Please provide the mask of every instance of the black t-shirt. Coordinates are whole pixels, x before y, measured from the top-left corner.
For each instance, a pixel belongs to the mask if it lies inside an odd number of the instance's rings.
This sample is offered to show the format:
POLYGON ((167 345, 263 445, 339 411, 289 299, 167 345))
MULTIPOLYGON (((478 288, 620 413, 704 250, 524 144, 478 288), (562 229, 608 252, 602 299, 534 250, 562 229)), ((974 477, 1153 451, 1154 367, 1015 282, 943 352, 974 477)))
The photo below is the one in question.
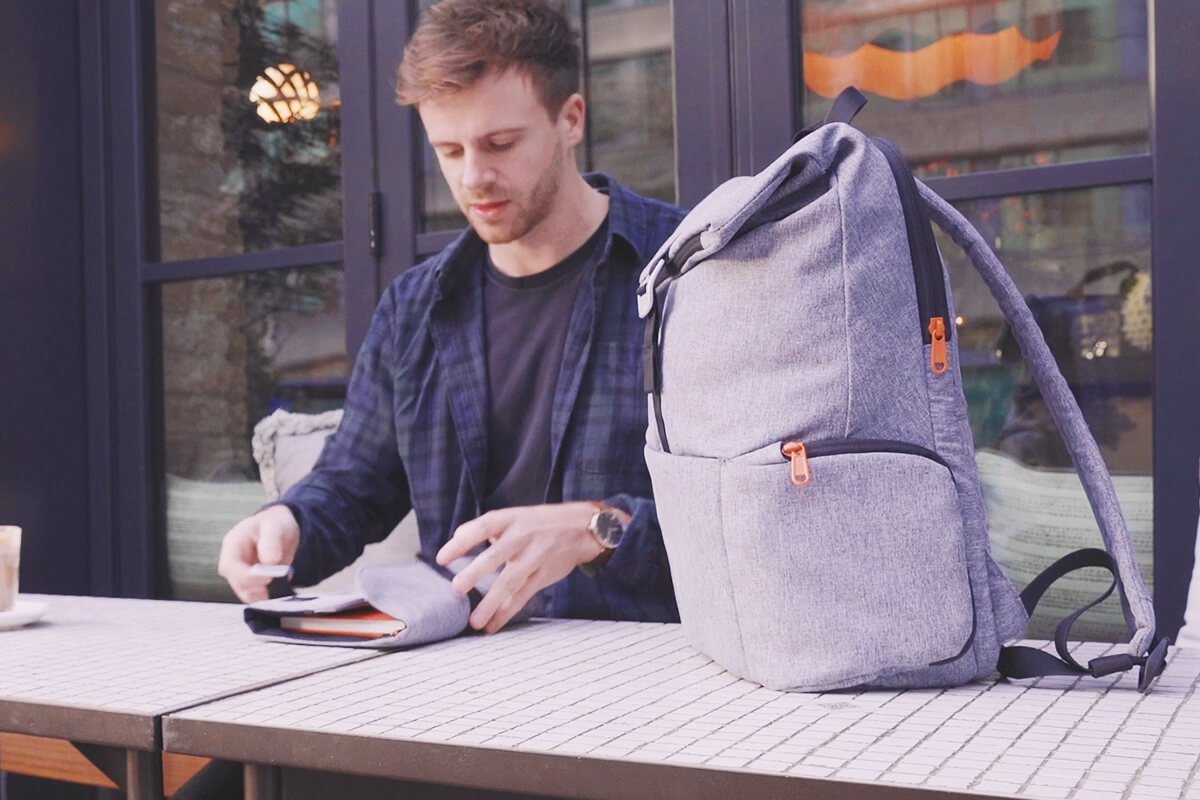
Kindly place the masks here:
POLYGON ((485 339, 489 395, 488 424, 488 456, 484 510, 561 501, 561 492, 551 480, 551 419, 568 325, 582 280, 601 251, 607 229, 607 218, 587 242, 558 264, 538 274, 525 277, 511 277, 500 272, 488 257, 484 280, 485 339))

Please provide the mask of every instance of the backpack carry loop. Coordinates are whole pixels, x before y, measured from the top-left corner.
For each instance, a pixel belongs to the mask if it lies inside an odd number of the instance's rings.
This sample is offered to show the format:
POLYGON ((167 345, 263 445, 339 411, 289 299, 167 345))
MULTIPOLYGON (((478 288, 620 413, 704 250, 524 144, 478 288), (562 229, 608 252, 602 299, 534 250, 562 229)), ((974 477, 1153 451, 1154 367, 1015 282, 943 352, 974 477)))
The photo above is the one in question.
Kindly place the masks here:
MULTIPOLYGON (((1116 661, 1101 662, 1108 672, 1140 666, 1142 673, 1138 688, 1147 689, 1162 668, 1167 643, 1155 636, 1155 621, 1152 599, 1140 576, 1125 518, 1103 458, 1074 397, 1059 370, 1042 333, 1016 285, 979 234, 955 208, 921 182, 917 185, 934 221, 966 252, 1008 321, 1050 413, 1067 446, 1100 529, 1120 593, 1123 614, 1132 633, 1128 644, 1128 666, 1118 666, 1116 661)), ((1073 566, 1072 555, 1048 569, 1047 585, 1061 575, 1084 566, 1107 566, 1091 556, 1079 556, 1080 563, 1073 566)), ((1001 656, 1000 667, 1026 665, 1027 659, 1001 656)), ((1063 622, 1073 622, 1080 611, 1063 622)), ((1030 587, 1040 585, 1041 575, 1030 587)))
POLYGON ((796 133, 792 140, 793 144, 827 124, 838 122, 850 124, 861 110, 868 102, 866 97, 858 90, 852 86, 844 89, 835 99, 829 110, 823 119, 808 126, 796 133))

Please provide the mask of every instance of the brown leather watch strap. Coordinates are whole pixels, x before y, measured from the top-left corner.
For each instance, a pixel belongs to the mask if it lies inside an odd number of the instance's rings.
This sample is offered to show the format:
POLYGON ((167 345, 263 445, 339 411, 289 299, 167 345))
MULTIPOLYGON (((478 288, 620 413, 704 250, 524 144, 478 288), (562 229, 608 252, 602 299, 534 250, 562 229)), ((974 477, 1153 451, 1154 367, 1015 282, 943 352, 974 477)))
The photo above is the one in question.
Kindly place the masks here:
MULTIPOLYGON (((602 547, 602 551, 597 557, 582 565, 586 572, 592 572, 604 566, 611 558, 616 549, 604 544, 591 526, 596 515, 589 519, 587 527, 588 531, 602 547)), ((625 516, 623 512, 616 508, 599 501, 587 501, 594 507, 598 513, 605 511, 612 512, 620 518, 625 516)), ((628 524, 626 520, 623 525, 628 524)))

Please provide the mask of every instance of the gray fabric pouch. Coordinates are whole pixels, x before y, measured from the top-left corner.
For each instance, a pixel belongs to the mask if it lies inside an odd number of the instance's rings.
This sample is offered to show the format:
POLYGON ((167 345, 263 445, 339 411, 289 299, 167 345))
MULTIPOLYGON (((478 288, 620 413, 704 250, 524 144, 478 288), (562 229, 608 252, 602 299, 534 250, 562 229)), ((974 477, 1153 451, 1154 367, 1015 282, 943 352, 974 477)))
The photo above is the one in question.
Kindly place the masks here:
MULTIPOLYGON (((445 567, 427 561, 367 567, 360 570, 357 577, 359 591, 354 593, 285 597, 248 605, 244 610, 244 619, 254 633, 268 639, 296 644, 383 649, 411 647, 455 637, 467 631, 470 614, 494 581, 495 575, 489 576, 467 595, 460 594, 449 581, 472 561, 472 557, 464 557, 445 567), (375 638, 298 632, 281 629, 281 618, 288 616, 309 616, 371 607, 399 620, 395 633, 375 638)), ((532 615, 539 606, 536 597, 513 621, 524 619, 532 615)))

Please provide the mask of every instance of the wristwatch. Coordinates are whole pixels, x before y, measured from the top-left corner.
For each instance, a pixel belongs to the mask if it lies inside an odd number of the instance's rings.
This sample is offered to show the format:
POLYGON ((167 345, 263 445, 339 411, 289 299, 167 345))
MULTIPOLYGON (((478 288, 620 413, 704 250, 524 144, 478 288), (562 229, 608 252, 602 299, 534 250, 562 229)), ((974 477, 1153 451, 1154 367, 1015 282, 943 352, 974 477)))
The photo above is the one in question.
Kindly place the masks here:
POLYGON ((613 508, 600 503, 596 503, 597 510, 591 518, 587 526, 588 530, 605 550, 614 550, 619 546, 624 532, 624 525, 619 515, 613 508))
POLYGON ((625 528, 621 516, 611 507, 598 502, 593 504, 597 509, 587 525, 587 529, 604 549, 594 560, 580 566, 584 573, 590 575, 594 575, 597 569, 605 564, 619 545, 624 534, 625 528))

